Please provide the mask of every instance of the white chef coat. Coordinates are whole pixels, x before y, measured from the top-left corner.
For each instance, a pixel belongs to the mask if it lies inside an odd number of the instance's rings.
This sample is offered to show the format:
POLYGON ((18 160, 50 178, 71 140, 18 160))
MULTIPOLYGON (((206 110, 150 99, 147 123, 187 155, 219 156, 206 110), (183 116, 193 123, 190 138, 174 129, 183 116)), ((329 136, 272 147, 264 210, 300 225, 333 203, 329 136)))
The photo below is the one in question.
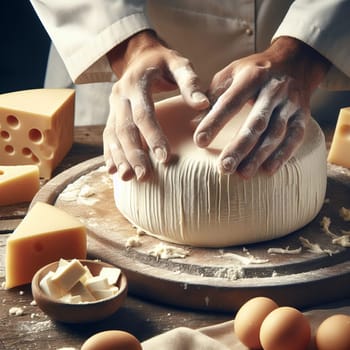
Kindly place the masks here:
MULTIPOLYGON (((350 29, 347 18, 350 13, 350 0, 344 0, 219 0, 97 0, 62 0, 58 1, 46 0, 31 0, 34 7, 50 36, 64 63, 60 59, 55 50, 51 50, 47 71, 46 86, 51 87, 67 86, 72 81, 77 84, 96 83, 100 84, 77 85, 77 103, 76 124, 99 124, 104 123, 108 114, 108 97, 112 82, 117 79, 111 70, 106 55, 109 50, 133 34, 143 29, 152 28, 172 47, 191 60, 196 72, 200 77, 204 89, 207 87, 213 75, 233 60, 265 49, 270 43, 272 38, 284 35, 294 37, 305 42, 329 59, 333 64, 323 84, 330 89, 350 89, 350 66, 348 58, 350 54, 350 29), (69 74, 63 70, 65 65, 69 74)), ((324 92, 320 100, 325 101, 324 92)))

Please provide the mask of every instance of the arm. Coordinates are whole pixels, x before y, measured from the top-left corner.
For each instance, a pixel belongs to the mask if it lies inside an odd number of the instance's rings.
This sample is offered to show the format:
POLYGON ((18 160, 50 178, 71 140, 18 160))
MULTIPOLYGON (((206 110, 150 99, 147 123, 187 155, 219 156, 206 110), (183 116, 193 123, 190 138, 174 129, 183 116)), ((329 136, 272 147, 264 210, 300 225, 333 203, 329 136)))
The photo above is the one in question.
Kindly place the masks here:
POLYGON ((145 1, 139 0, 120 0, 116 1, 100 0, 61 0, 57 1, 43 0, 31 0, 31 3, 61 56, 74 83, 80 83, 106 81, 111 81, 114 75, 107 58, 106 53, 135 33, 151 27, 145 15, 145 1))
POLYGON ((288 36, 293 37, 305 43, 314 49, 331 62, 330 68, 325 78, 322 82, 322 87, 334 90, 350 89, 350 67, 349 63, 350 51, 350 47, 349 43, 350 37, 350 29, 348 15, 350 12, 350 1, 346 0, 295 0, 275 34, 273 40, 283 36, 288 36))

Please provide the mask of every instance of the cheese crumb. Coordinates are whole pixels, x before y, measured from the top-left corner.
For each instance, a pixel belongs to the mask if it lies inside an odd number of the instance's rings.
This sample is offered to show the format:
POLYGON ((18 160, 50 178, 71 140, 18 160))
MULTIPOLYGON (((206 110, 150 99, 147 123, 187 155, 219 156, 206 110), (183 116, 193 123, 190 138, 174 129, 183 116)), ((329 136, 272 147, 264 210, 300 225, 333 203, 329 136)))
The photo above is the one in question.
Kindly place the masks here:
POLYGON ((190 251, 186 249, 178 247, 167 245, 161 242, 151 250, 147 253, 151 256, 155 257, 157 260, 162 259, 163 259, 186 258, 190 253, 190 251))
POLYGON ((9 309, 9 315, 12 316, 22 316, 24 314, 24 310, 20 307, 13 307, 9 309))
POLYGON ((343 207, 339 209, 339 214, 343 219, 345 221, 350 221, 350 209, 343 207))
POLYGON ((125 244, 125 246, 127 249, 135 247, 138 247, 142 245, 141 243, 140 236, 138 235, 136 235, 129 238, 128 239, 125 244))
POLYGON ((310 252, 312 253, 319 254, 327 254, 331 256, 332 256, 333 252, 331 250, 325 249, 325 250, 320 247, 319 244, 315 243, 312 243, 307 239, 301 236, 300 235, 299 239, 304 247, 310 252))
POLYGON ((269 253, 267 254, 290 254, 294 255, 299 254, 302 252, 302 247, 301 247, 294 249, 290 249, 289 247, 283 248, 275 247, 277 248, 271 247, 273 248, 269 248, 267 252, 269 253))

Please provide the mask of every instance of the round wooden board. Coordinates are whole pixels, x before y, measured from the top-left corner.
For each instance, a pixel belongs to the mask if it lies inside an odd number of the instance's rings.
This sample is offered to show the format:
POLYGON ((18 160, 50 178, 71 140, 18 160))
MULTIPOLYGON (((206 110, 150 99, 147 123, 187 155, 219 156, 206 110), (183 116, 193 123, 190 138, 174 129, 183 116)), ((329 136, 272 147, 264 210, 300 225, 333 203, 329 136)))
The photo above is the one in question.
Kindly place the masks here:
POLYGON ((328 179, 327 200, 318 216, 308 225, 300 230, 280 239, 263 243, 220 249, 194 248, 161 242, 157 239, 146 235, 138 236, 136 230, 117 210, 114 203, 112 183, 111 177, 104 171, 102 156, 84 162, 69 169, 49 181, 38 193, 32 202, 41 201, 51 204, 63 209, 82 220, 88 228, 88 253, 91 258, 97 258, 121 267, 128 277, 130 293, 160 303, 165 303, 181 307, 216 311, 233 312, 251 297, 265 295, 273 298, 281 305, 286 304, 301 308, 344 298, 350 296, 350 249, 333 244, 331 238, 323 232, 320 226, 321 219, 325 216, 332 218, 330 230, 340 236, 342 230, 350 230, 350 222, 345 222, 339 215, 340 207, 350 207, 350 176, 343 168, 329 166, 328 179), (183 249, 189 253, 185 258, 164 259, 152 255, 160 244, 183 249), (268 254, 268 248, 301 249, 299 254, 268 254), (300 236, 312 243, 317 243, 322 250, 319 254, 302 247, 300 236), (139 237, 141 246, 126 248, 128 240, 139 237))

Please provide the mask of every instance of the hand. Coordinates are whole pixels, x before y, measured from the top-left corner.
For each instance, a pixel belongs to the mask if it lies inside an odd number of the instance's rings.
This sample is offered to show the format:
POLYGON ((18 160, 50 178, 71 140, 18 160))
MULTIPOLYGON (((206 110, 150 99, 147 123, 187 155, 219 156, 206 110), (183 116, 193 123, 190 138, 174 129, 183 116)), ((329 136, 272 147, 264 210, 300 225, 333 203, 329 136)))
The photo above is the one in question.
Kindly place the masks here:
POLYGON ((201 147, 206 147, 230 118, 234 118, 235 114, 248 102, 253 102, 253 107, 237 134, 223 150, 219 157, 218 167, 220 172, 226 174, 231 174, 237 171, 243 178, 251 178, 261 167, 269 174, 273 174, 287 161, 302 142, 307 121, 310 116, 310 100, 312 93, 320 83, 327 71, 329 66, 328 61, 310 47, 295 39, 287 37, 280 37, 265 51, 233 62, 215 75, 210 86, 208 94, 213 106, 203 118, 197 127, 194 136, 194 141, 201 147))
POLYGON ((199 110, 206 109, 209 105, 208 98, 200 91, 198 77, 194 72, 188 60, 169 48, 151 31, 144 31, 136 35, 110 52, 108 56, 112 68, 120 79, 114 84, 110 97, 110 111, 103 135, 104 143, 104 155, 106 164, 110 173, 118 172, 119 176, 124 180, 129 180, 135 176, 139 180, 147 179, 151 173, 151 164, 148 154, 147 147, 152 151, 158 161, 165 163, 170 159, 171 152, 169 144, 155 117, 152 93, 156 92, 173 90, 178 88, 188 104, 195 109, 199 110))

